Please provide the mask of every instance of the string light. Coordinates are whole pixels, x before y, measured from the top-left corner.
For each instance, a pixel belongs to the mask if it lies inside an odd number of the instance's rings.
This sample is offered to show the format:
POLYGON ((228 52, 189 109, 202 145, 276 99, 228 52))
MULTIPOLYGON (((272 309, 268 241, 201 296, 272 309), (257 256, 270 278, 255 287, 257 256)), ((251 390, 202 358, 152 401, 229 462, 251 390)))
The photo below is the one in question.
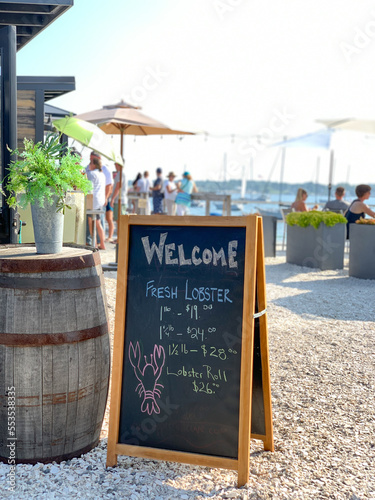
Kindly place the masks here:
MULTIPOLYGON (((209 138, 216 139, 230 139, 230 141, 233 145, 237 140, 244 141, 253 141, 259 144, 263 144, 262 141, 262 136, 258 134, 256 135, 227 134, 213 134, 205 131, 201 132, 193 133, 192 136, 198 136, 203 135, 205 143, 209 138)), ((273 141, 275 143, 284 139, 284 137, 278 137, 274 136, 273 141)), ((181 141, 187 136, 183 135, 174 136, 180 141, 181 141)), ((137 136, 134 136, 134 143, 137 139, 137 136)), ((163 139, 164 135, 160 135, 160 139, 163 139)), ((112 140, 114 137, 112 134, 111 136, 112 140)))

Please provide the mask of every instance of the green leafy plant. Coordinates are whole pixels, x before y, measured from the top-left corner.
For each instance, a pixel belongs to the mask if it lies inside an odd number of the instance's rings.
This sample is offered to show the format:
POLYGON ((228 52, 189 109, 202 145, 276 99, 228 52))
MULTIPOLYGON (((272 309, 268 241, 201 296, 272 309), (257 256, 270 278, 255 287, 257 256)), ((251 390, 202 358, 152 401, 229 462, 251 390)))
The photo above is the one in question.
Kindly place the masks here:
POLYGON ((91 188, 91 183, 82 172, 79 156, 71 153, 65 144, 59 143, 59 134, 49 134, 44 143, 40 142, 34 144, 33 140, 24 139, 24 150, 20 153, 18 149, 9 150, 12 154, 17 155, 18 159, 11 162, 8 168, 9 172, 4 180, 7 190, 10 194, 6 200, 9 206, 19 206, 23 209, 28 203, 33 204, 38 202, 42 208, 46 205, 52 205, 57 196, 57 211, 63 211, 69 207, 65 202, 65 197, 68 190, 77 189, 87 194, 91 188))
POLYGON ((336 213, 328 211, 309 211, 307 212, 292 212, 287 215, 285 219, 288 225, 293 226, 305 227, 312 226, 317 229, 321 223, 325 224, 326 226, 331 227, 337 224, 347 224, 347 219, 341 214, 336 213))

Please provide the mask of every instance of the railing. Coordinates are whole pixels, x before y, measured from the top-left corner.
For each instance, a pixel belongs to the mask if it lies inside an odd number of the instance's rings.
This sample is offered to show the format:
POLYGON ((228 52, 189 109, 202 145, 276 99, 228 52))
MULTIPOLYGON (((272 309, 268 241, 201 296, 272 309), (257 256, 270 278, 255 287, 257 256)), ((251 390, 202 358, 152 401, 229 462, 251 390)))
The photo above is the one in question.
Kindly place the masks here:
MULTIPOLYGON (((231 195, 200 192, 191 194, 192 201, 201 201, 205 202, 205 215, 208 216, 211 212, 211 202, 223 202, 222 215, 226 215, 230 216, 232 213, 231 204, 233 203, 241 205, 246 204, 259 205, 265 208, 276 205, 280 208, 289 208, 292 202, 282 202, 259 201, 244 199, 238 199, 232 200, 231 195)), ((134 209, 137 214, 142 215, 146 214, 149 201, 149 194, 147 193, 130 192, 128 195, 128 200, 134 203, 134 209)), ((315 204, 312 202, 306 204, 311 207, 315 204)), ((369 204, 369 205, 374 211, 375 205, 369 204)), ((322 202, 319 207, 323 208, 324 204, 322 202)))
POLYGON ((231 216, 231 195, 223 195, 212 193, 207 193, 201 192, 203 193, 192 193, 192 200, 205 201, 205 215, 208 216, 210 215, 210 207, 211 201, 218 201, 223 203, 222 214, 223 215, 231 216))
MULTIPOLYGON (((223 195, 212 193, 195 193, 191 195, 192 201, 205 201, 206 204, 205 209, 205 215, 210 215, 210 207, 211 201, 218 201, 223 203, 223 210, 222 208, 223 215, 231 216, 231 195, 223 195)), ((146 212, 148 201, 148 193, 130 192, 132 193, 128 193, 128 200, 134 203, 134 209, 137 214, 142 215, 146 214, 146 212)))

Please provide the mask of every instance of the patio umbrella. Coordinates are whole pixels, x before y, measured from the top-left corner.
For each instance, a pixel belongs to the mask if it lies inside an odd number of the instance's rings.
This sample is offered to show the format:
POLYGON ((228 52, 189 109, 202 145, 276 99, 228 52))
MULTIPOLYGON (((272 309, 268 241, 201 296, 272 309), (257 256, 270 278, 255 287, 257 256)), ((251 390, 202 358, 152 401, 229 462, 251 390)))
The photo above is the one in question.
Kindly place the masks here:
MULTIPOLYGON (((77 115, 77 118, 96 124, 107 134, 120 134, 120 147, 121 155, 124 165, 124 135, 138 135, 142 136, 151 135, 193 135, 194 133, 172 129, 160 122, 143 114, 139 110, 142 108, 131 105, 122 100, 118 103, 113 105, 107 105, 100 109, 77 115)), ((118 203, 119 207, 121 207, 122 170, 120 170, 120 177, 119 181, 120 187, 118 203)))
POLYGON ((316 121, 325 125, 330 129, 337 129, 342 130, 355 131, 365 133, 375 134, 375 120, 367 120, 351 118, 343 118, 345 119, 327 120, 328 119, 320 120, 316 120, 316 121))
POLYGON ((118 103, 113 105, 107 105, 100 109, 93 111, 77 115, 77 118, 96 124, 107 134, 120 134, 121 138, 121 153, 122 159, 124 154, 124 135, 138 135, 142 136, 151 135, 191 135, 194 133, 185 131, 175 130, 156 120, 145 115, 139 111, 141 108, 129 104, 122 100, 118 103))
POLYGON ((66 117, 52 122, 53 126, 62 133, 76 140, 86 147, 94 150, 110 160, 118 163, 123 164, 122 159, 119 155, 115 153, 112 143, 107 135, 99 128, 93 124, 77 118, 74 116, 66 116, 66 117))

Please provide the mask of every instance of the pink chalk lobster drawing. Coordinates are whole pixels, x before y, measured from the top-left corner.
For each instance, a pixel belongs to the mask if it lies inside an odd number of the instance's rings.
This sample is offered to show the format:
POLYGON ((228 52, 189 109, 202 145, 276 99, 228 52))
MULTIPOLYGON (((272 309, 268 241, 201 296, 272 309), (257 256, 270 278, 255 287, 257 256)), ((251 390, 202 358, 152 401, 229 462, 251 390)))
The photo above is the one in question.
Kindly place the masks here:
POLYGON ((159 415, 160 409, 155 399, 155 395, 160 398, 161 392, 159 388, 164 388, 164 386, 157 383, 162 371, 165 361, 165 352, 163 346, 155 344, 153 354, 150 354, 151 361, 147 363, 147 358, 144 354, 144 365, 143 369, 140 368, 141 358, 141 352, 138 340, 134 349, 132 342, 130 342, 129 349, 129 359, 132 366, 133 366, 135 375, 139 382, 135 390, 143 399, 141 406, 141 411, 146 412, 150 415, 154 412, 159 415))

